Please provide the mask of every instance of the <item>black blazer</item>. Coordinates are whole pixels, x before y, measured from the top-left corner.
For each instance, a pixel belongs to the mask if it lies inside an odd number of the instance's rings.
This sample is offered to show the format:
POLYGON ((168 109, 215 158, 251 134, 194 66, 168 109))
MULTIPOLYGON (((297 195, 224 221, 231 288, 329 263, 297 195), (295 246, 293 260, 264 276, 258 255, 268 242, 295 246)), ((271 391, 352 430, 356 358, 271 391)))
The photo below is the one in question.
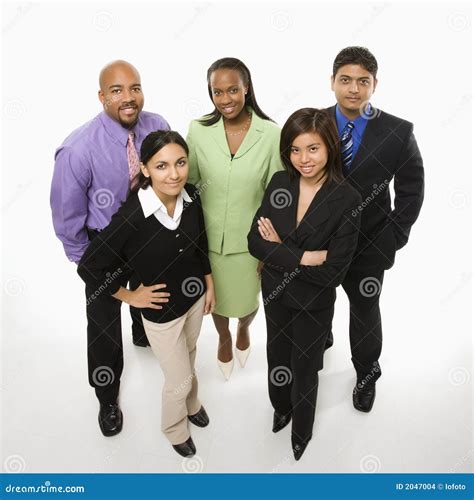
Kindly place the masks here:
MULTIPOLYGON (((354 258, 353 266, 374 267, 389 269, 393 265, 396 251, 407 243, 411 227, 418 217, 424 199, 424 172, 422 158, 413 133, 413 124, 407 121, 379 110, 374 110, 374 115, 369 120, 360 145, 354 158, 347 178, 350 184, 361 193, 362 203, 358 209, 361 214, 361 226, 358 246, 354 258), (392 209, 390 192, 388 186, 394 179, 394 208, 392 209)), ((336 121, 335 106, 327 109, 336 121)))
POLYGON ((182 316, 204 293, 206 289, 204 276, 211 273, 211 269, 208 256, 208 246, 202 209, 198 190, 192 184, 186 184, 185 188, 192 201, 184 203, 180 223, 177 229, 171 230, 162 225, 153 214, 145 218, 138 195, 134 193, 124 203, 113 217, 109 225, 93 239, 82 257, 78 266, 77 272, 89 287, 95 290, 94 295, 102 293, 112 295, 123 285, 123 277, 129 276, 133 269, 139 281, 146 286, 165 283, 168 288, 161 290, 171 293, 169 302, 160 304, 163 308, 159 310, 148 308, 141 309, 142 314, 147 320, 159 323, 167 322, 182 316))
POLYGON ((361 201, 360 195, 345 181, 339 184, 334 182, 326 182, 316 194, 297 229, 296 226, 297 209, 299 196, 299 176, 291 179, 285 170, 274 174, 267 188, 261 205, 254 218, 248 237, 249 252, 264 263, 262 271, 262 290, 264 306, 270 300, 281 299, 285 305, 298 309, 319 309, 333 305, 335 298, 335 288, 341 283, 350 264, 357 245, 360 222, 360 215, 354 211, 361 201), (265 241, 258 232, 257 219, 262 216, 269 218, 282 241, 281 244, 265 241), (328 250, 327 260, 322 266, 305 266, 299 264, 305 250, 328 250))

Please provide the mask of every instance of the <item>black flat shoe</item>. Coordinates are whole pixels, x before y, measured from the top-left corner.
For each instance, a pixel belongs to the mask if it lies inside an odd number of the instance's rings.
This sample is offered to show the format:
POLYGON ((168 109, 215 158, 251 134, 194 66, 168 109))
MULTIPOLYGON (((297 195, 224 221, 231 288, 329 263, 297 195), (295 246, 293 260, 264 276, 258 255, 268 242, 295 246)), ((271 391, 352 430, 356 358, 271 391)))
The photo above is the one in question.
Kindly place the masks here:
POLYGON ((180 455, 184 457, 188 457, 192 456, 196 453, 196 449, 192 439, 190 436, 187 441, 181 444, 176 445, 172 445, 173 449, 180 455))
POLYGON ((370 412, 373 406, 376 394, 375 384, 366 385, 360 388, 358 383, 353 390, 353 404, 355 409, 362 412, 370 412))
POLYGON ((309 443, 304 444, 298 443, 300 444, 294 444, 293 449, 294 457, 296 461, 300 460, 308 444, 309 443))
POLYGON ((104 404, 101 404, 99 413, 98 418, 100 428, 104 436, 109 437, 117 434, 121 432, 123 423, 123 415, 118 403, 108 403, 104 404))
POLYGON ((209 423, 209 419, 208 415, 203 406, 202 405, 200 409, 196 414, 192 415, 188 415, 188 420, 189 418, 190 422, 199 427, 206 427, 209 423))
POLYGON ((272 430, 275 434, 281 430, 288 425, 288 424, 291 420, 291 413, 290 413, 286 415, 282 415, 275 411, 274 413, 273 422, 273 426, 272 430))

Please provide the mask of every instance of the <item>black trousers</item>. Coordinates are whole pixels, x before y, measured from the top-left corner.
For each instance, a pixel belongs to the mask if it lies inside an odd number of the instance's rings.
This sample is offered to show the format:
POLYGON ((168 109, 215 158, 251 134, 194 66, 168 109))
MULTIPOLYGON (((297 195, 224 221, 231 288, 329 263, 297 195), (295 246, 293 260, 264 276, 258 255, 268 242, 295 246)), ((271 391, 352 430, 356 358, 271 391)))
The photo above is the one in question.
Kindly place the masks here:
MULTIPOLYGON (((121 317, 121 308, 122 302, 104 292, 99 294, 92 288, 86 286, 87 339, 88 369, 89 383, 95 390, 96 395, 101 403, 115 402, 119 393, 120 379, 123 368, 123 355, 121 317)), ((134 339, 145 336, 140 309, 129 307, 132 318, 132 331, 134 339)), ((128 280, 122 280, 122 286, 126 286, 128 280)), ((134 285, 130 279, 130 289, 134 285)))
POLYGON ((357 384, 373 384, 381 375, 381 370, 379 362, 382 346, 382 327, 379 300, 382 288, 384 273, 384 269, 372 269, 359 266, 350 268, 342 284, 350 303, 350 323, 349 327, 352 361, 357 374, 357 384))
POLYGON ((323 366, 323 358, 326 341, 331 329, 334 307, 313 311, 291 309, 283 305, 279 300, 275 299, 265 304, 265 312, 267 331, 268 386, 270 399, 273 407, 277 412, 283 415, 292 414, 292 445, 306 443, 311 439, 315 414, 318 386, 318 372, 323 366))
MULTIPOLYGON (((100 293, 92 288, 86 286, 87 341, 88 367, 89 383, 95 389, 96 395, 101 403, 115 402, 118 396, 121 376, 123 369, 123 354, 121 320, 121 306, 122 302, 109 295, 104 291, 100 293)), ((132 334, 134 342, 143 341, 146 337, 142 321, 140 309, 130 306, 130 312, 132 319, 132 334)), ((140 284, 138 277, 133 275, 121 278, 121 285, 125 287, 128 281, 130 289, 135 290, 140 284)), ((87 229, 90 241, 97 236, 98 231, 87 229)))

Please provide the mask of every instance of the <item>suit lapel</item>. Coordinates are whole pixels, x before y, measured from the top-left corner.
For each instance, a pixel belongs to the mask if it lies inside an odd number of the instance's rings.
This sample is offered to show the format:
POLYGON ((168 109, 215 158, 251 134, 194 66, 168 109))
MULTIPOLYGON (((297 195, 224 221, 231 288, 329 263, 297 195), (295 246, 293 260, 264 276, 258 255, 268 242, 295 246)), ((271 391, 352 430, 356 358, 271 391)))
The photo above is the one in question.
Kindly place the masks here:
MULTIPOLYGON (((330 212, 328 202, 333 196, 331 186, 333 185, 325 183, 320 189, 313 198, 296 231, 298 238, 303 238, 309 234, 314 233, 317 227, 326 221, 330 216, 330 212)), ((294 223, 296 227, 296 208, 295 213, 294 223)), ((299 194, 299 188, 298 190, 298 196, 299 194)))
POLYGON ((222 116, 219 121, 209 127, 210 131, 210 135, 212 139, 219 148, 230 158, 230 152, 227 141, 224 127, 223 122, 222 116))
MULTIPOLYGON (((259 141, 263 134, 264 127, 263 126, 263 119, 258 116, 251 108, 247 108, 252 114, 252 119, 251 126, 234 156, 234 159, 242 156, 246 153, 259 141)), ((229 147, 224 126, 223 118, 221 117, 219 121, 209 127, 210 129, 210 134, 213 140, 222 151, 230 158, 231 153, 229 147)))
POLYGON ((354 170, 363 165, 366 160, 376 149, 380 142, 379 137, 383 130, 383 120, 381 120, 381 116, 378 116, 368 121, 363 137, 352 163, 350 170, 354 170))
POLYGON ((263 119, 258 116, 251 108, 246 108, 252 115, 252 119, 250 128, 245 136, 234 157, 235 159, 240 157, 247 153, 261 138, 263 134, 263 119))

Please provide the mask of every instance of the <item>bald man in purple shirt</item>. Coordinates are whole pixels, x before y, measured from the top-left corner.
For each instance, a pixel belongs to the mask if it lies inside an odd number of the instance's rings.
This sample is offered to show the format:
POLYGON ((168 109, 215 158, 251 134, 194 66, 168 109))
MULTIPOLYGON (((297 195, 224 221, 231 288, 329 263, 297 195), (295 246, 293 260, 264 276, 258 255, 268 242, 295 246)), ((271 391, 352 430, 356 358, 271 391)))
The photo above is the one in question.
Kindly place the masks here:
MULTIPOLYGON (((119 60, 109 64, 102 69, 99 79, 99 99, 103 106, 103 112, 71 133, 55 153, 55 164, 50 197, 54 228, 70 261, 78 263, 92 238, 108 224, 129 193, 131 183, 139 167, 138 151, 144 138, 152 131, 170 129, 166 120, 158 114, 143 111, 144 99, 139 72, 128 62, 119 60)), ((129 268, 112 272, 107 281, 97 290, 86 288, 89 382, 95 391, 100 403, 99 420, 100 429, 105 436, 111 436, 121 432, 123 419, 118 400, 120 378, 123 367, 123 355, 121 329, 120 301, 103 292, 113 280, 120 280, 124 286, 130 280, 130 288, 135 290, 139 285, 129 268)), ((131 307, 133 342, 137 345, 148 345, 141 319, 140 310, 131 307)))

